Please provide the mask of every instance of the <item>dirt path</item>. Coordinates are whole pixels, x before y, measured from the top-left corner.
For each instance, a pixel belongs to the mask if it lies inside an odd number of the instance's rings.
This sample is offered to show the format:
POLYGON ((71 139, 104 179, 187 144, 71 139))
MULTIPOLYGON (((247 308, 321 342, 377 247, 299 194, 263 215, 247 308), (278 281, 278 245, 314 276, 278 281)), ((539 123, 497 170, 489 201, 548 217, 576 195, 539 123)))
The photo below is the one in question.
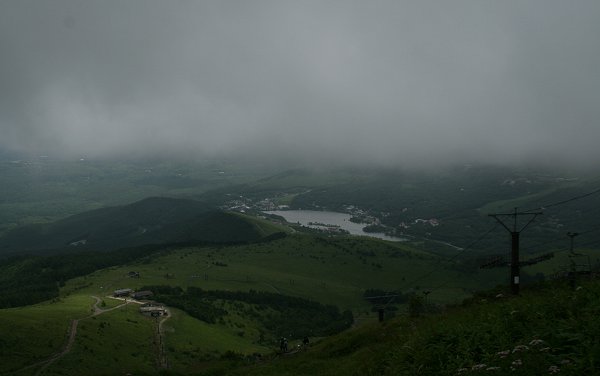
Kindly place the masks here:
POLYGON ((168 363, 167 354, 165 350, 164 336, 163 325, 171 316, 171 311, 170 313, 167 309, 166 313, 158 323, 157 333, 158 357, 158 363, 159 367, 164 369, 168 368, 168 363))
POLYGON ((274 290, 275 290, 276 293, 281 294, 281 292, 278 288, 271 284, 267 282, 263 282, 263 284, 270 287, 274 290))
POLYGON ((42 374, 50 365, 70 352, 75 340, 77 333, 77 328, 80 321, 95 316, 117 309, 125 305, 126 303, 121 304, 112 308, 107 309, 103 309, 98 306, 102 301, 99 297, 91 296, 96 300, 92 308, 92 314, 81 318, 72 320, 68 329, 68 339, 63 349, 59 352, 52 355, 48 358, 44 360, 25 367, 16 372, 18 373, 34 367, 42 366, 35 374, 37 376, 42 374))
MULTIPOLYGON (((40 367, 35 374, 35 376, 42 375, 45 370, 56 361, 68 354, 71 350, 76 338, 78 325, 80 321, 112 311, 125 306, 130 303, 138 304, 142 304, 144 303, 136 300, 123 298, 112 298, 115 299, 124 301, 123 303, 111 308, 104 309, 99 306, 102 302, 102 299, 96 296, 91 296, 95 301, 91 309, 92 313, 86 317, 71 320, 71 322, 67 332, 68 338, 62 350, 50 356, 49 358, 27 366, 15 372, 19 373, 31 368, 40 367)), ((162 318, 158 324, 157 331, 157 341, 159 353, 158 360, 159 367, 163 368, 167 368, 168 364, 163 337, 163 331, 162 326, 164 322, 170 318, 170 312, 167 311, 167 315, 162 318)))

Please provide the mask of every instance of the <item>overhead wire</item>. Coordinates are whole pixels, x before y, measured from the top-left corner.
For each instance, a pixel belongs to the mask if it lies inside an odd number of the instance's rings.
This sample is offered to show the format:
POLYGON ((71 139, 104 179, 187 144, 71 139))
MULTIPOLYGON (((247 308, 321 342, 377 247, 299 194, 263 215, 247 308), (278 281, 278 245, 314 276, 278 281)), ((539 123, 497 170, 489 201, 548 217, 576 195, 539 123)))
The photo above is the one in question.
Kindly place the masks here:
POLYGON ((492 227, 460 251, 456 253, 456 254, 449 258, 444 258, 439 261, 432 269, 420 276, 404 284, 401 290, 418 282, 430 276, 438 270, 441 263, 441 261, 449 262, 454 260, 469 250, 482 240, 488 235, 492 232, 499 226, 496 222, 493 227, 492 227))
POLYGON ((574 201, 594 195, 600 193, 600 188, 598 188, 590 192, 576 196, 573 197, 568 199, 562 200, 544 205, 541 206, 533 209, 527 210, 526 211, 526 212, 530 211, 539 210, 545 210, 545 209, 565 204, 574 201))
MULTIPOLYGON (((561 205, 581 199, 600 193, 600 187, 590 192, 572 197, 568 199, 558 201, 541 206, 537 208, 527 210, 526 212, 537 210, 545 210, 545 209, 561 205)), ((498 227, 498 222, 496 224, 464 248, 451 257, 442 260, 448 262, 454 260, 469 250, 486 237, 498 227)), ((438 270, 441 262, 438 262, 432 269, 418 277, 404 284, 400 291, 430 276, 438 270)), ((476 213, 457 217, 450 216, 440 219, 460 219, 477 217, 476 213)), ((594 229, 579 233, 581 235, 600 230, 600 227, 594 229)), ((444 284, 429 290, 430 291, 434 291, 444 286, 446 285, 444 284)), ((542 245, 549 244, 555 241, 555 240, 542 243, 542 245)), ((386 303, 384 307, 391 303, 395 296, 391 300, 386 303)), ((565 250, 555 251, 557 252, 561 252, 565 250)))

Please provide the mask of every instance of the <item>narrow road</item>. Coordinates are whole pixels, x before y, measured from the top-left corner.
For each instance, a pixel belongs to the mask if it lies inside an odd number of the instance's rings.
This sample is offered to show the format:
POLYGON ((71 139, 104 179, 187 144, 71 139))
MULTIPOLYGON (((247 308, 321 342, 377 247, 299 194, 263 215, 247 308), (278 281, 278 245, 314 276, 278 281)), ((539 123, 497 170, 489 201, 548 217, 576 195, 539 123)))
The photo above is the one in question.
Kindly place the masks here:
MULTIPOLYGON (((112 311, 122 307, 130 303, 139 304, 143 304, 143 302, 131 299, 115 299, 125 301, 123 303, 111 308, 105 309, 98 306, 102 303, 102 299, 96 296, 91 296, 95 301, 91 309, 92 313, 86 317, 71 320, 71 322, 67 332, 68 338, 62 350, 52 355, 46 359, 22 368, 16 372, 18 373, 33 368, 41 366, 34 375, 37 376, 42 375, 45 370, 56 361, 68 354, 71 350, 77 334, 78 325, 80 321, 112 311)), ((158 362, 160 368, 168 368, 168 363, 164 343, 162 326, 165 321, 169 319, 171 314, 167 310, 167 315, 162 318, 158 324, 157 330, 159 355, 158 362)))
POLYGON ((164 340, 163 329, 162 329, 164 322, 168 320, 171 316, 171 311, 170 313, 167 309, 166 313, 158 323, 158 353, 159 351, 158 363, 159 367, 164 369, 168 368, 168 363, 167 354, 165 350, 165 345, 164 340))
POLYGON ((121 304, 112 308, 107 309, 103 309, 98 306, 102 300, 95 296, 91 296, 96 300, 92 308, 92 314, 81 318, 72 320, 68 329, 68 339, 63 349, 59 352, 52 355, 48 358, 44 360, 25 367, 16 372, 19 372, 35 367, 42 366, 35 374, 37 376, 42 374, 50 365, 70 352, 76 337, 79 321, 117 309, 125 305, 126 303, 121 304))

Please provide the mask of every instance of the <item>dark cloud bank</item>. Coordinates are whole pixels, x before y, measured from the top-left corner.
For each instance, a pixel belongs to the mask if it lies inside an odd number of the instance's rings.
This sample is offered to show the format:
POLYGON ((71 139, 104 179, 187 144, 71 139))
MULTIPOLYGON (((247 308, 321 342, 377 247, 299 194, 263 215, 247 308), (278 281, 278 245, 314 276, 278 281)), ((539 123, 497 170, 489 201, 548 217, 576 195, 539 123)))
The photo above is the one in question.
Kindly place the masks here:
POLYGON ((4 0, 0 4, 0 147, 38 152, 94 156, 167 153, 287 159, 309 162, 364 161, 389 164, 468 162, 503 162, 544 161, 594 165, 600 154, 597 143, 600 138, 600 2, 596 1, 329 1, 50 1, 4 0))

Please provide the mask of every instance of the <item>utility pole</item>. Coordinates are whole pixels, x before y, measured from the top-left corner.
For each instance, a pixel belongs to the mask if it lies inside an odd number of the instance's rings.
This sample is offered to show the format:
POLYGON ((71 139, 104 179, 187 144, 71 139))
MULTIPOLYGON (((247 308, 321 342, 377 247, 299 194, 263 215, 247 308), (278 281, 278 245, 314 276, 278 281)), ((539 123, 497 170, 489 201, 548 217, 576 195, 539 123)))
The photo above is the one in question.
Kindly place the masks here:
POLYGON ((488 216, 495 218, 511 235, 511 266, 510 285, 512 294, 517 295, 519 294, 520 272, 519 249, 520 233, 528 227, 538 215, 544 214, 541 212, 518 212, 518 208, 515 208, 513 213, 501 213, 491 214, 488 216), (519 229, 517 220, 519 216, 529 216, 531 217, 525 225, 519 229), (512 229, 500 219, 500 217, 513 217, 512 229))
POLYGON ((570 270, 568 274, 569 278, 569 283, 572 290, 575 290, 576 284, 576 279, 577 267, 575 263, 574 256, 577 256, 574 252, 574 238, 578 235, 580 235, 578 233, 568 232, 567 235, 570 239, 570 252, 569 256, 570 260, 570 270))

